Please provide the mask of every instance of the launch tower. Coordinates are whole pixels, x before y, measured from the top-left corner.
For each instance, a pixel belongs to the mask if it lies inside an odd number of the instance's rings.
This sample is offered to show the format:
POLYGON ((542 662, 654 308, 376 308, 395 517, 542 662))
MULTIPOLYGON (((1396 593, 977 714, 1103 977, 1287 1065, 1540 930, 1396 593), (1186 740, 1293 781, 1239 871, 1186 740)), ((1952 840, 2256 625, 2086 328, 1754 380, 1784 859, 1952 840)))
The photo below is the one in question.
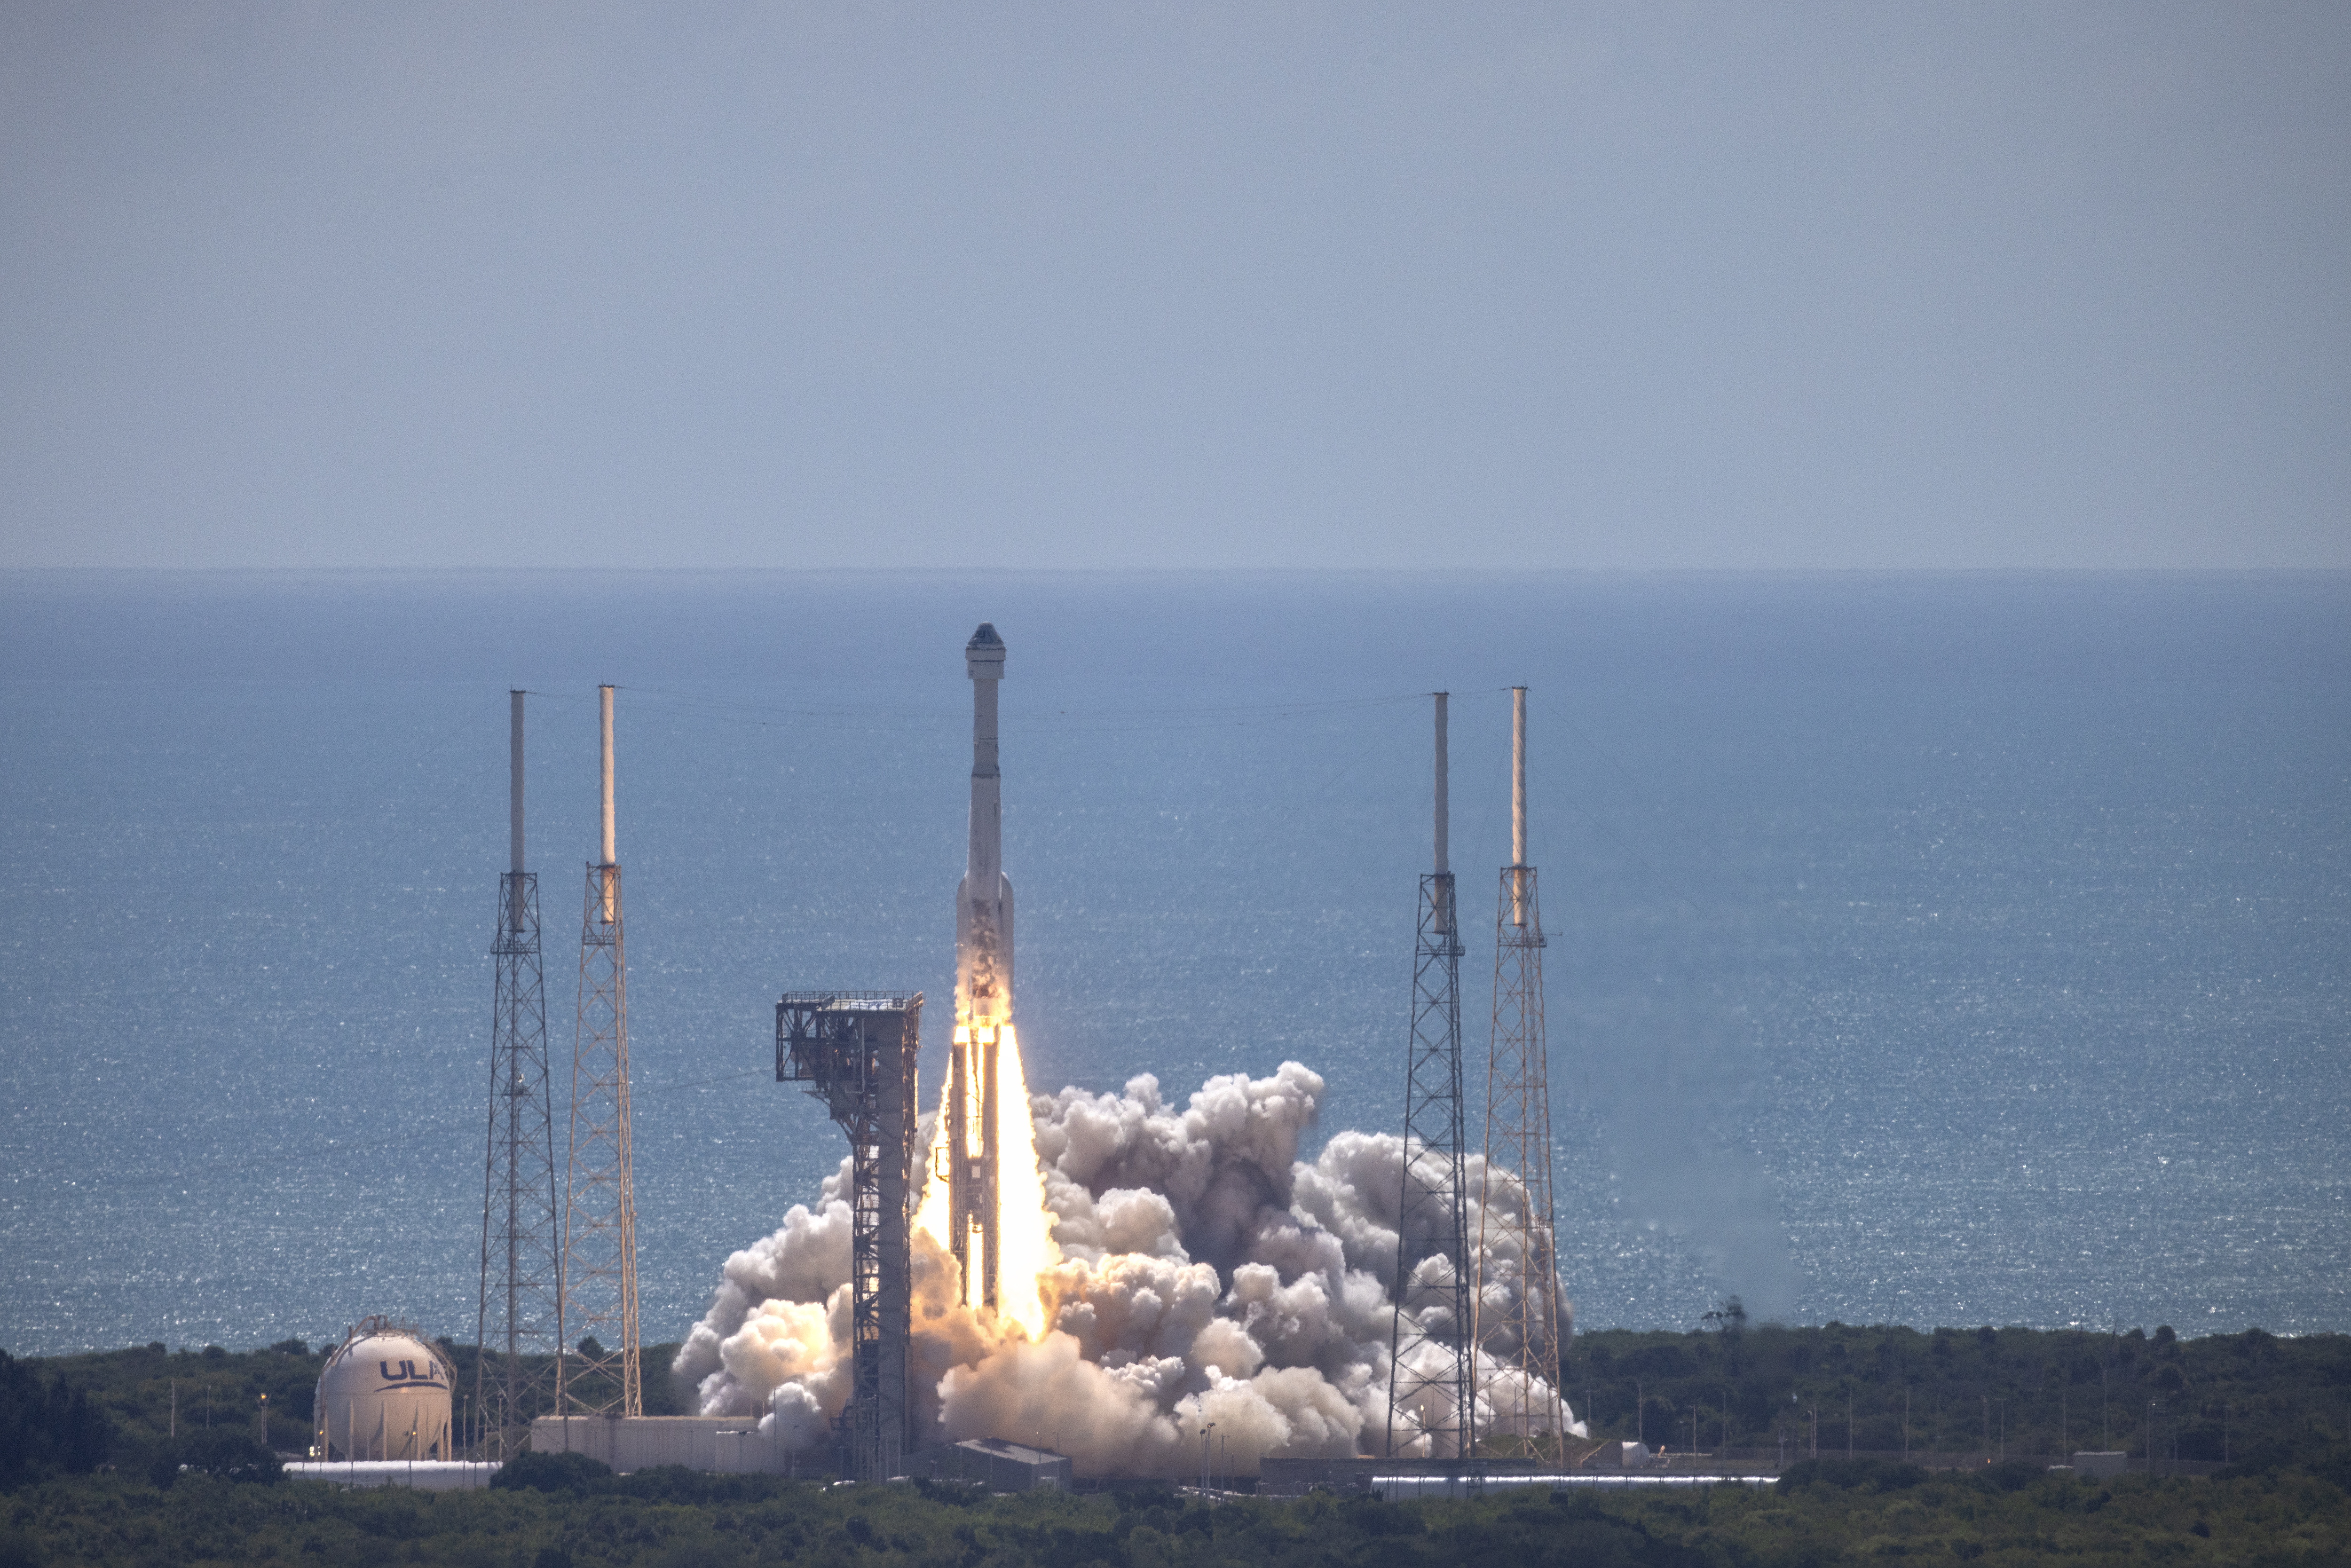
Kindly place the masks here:
POLYGON ((1462 953, 1456 919, 1455 879, 1448 863, 1447 694, 1437 693, 1435 704, 1434 870, 1421 877, 1405 1105, 1405 1147, 1392 1343, 1387 1453, 1395 1458, 1400 1436, 1398 1410, 1413 1412, 1428 1441, 1427 1458, 1465 1460, 1474 1454, 1472 1372, 1472 1280, 1466 1254, 1467 1229, 1461 1030, 1458 969, 1462 953))
POLYGON ((778 1081, 805 1082, 847 1134, 852 1147, 852 1386, 845 1416, 852 1477, 859 1481, 883 1481, 901 1473, 907 1424, 907 1356, 911 1321, 910 1197, 917 1124, 915 1081, 922 994, 805 991, 784 994, 777 1005, 776 1064, 778 1081))
POLYGON ((560 1415, 643 1416, 631 1142, 626 994, 621 871, 616 856, 613 754, 613 686, 600 686, 601 861, 587 867, 571 1098, 561 1296, 567 1348, 558 1360, 558 1396, 560 1415))
POLYGON ((488 1458, 505 1459, 528 1432, 531 1418, 551 1404, 552 1362, 560 1343, 560 1211, 556 1175, 537 876, 525 868, 524 796, 524 691, 510 692, 510 869, 501 876, 494 953, 496 967, 490 1074, 475 1402, 488 1458))
POLYGON ((981 623, 967 645, 967 665, 976 701, 967 873, 958 887, 956 1019, 950 1045, 946 1147, 951 1248, 969 1304, 997 1307, 1000 1263, 998 1193, 998 1045, 1012 1019, 1014 904, 1011 885, 1001 869, 1001 780, 998 767, 998 699, 1007 648, 991 623, 981 623), (976 1270, 972 1254, 975 1235, 980 1255, 976 1270))
POLYGON ((1479 1254, 1483 1259, 1514 1259, 1522 1281, 1512 1304, 1495 1313, 1480 1312, 1476 1328, 1490 1430, 1520 1438, 1538 1459, 1564 1462, 1564 1407, 1558 1391, 1561 1314, 1554 1246, 1551 1140, 1541 953, 1546 945, 1540 921, 1535 868, 1527 862, 1526 687, 1512 691, 1512 862, 1500 874, 1479 1254), (1523 1209, 1495 1189, 1498 1170, 1517 1170, 1525 1186, 1523 1209))

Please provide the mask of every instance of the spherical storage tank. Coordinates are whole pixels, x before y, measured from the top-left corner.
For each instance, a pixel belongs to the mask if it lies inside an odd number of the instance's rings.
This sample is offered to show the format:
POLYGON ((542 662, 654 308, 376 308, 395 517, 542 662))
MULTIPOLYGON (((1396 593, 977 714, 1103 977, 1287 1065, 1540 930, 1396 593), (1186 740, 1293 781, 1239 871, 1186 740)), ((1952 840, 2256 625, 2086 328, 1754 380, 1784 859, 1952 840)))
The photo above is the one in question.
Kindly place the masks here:
POLYGON ((371 1316, 359 1323, 328 1359, 317 1386, 315 1415, 319 1458, 333 1460, 436 1460, 452 1458, 452 1365, 415 1328, 371 1316))

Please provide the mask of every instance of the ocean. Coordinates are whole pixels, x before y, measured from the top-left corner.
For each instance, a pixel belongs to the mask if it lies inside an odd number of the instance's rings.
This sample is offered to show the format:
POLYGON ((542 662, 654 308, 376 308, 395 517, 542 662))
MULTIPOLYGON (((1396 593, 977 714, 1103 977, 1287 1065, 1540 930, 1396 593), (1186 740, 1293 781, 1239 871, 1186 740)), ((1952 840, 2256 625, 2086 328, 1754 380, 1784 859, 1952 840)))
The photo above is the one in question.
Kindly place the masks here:
POLYGON ((1531 686, 1531 858, 1541 870, 1561 1271, 1583 1326, 1687 1327, 1729 1294, 1784 1321, 2350 1330, 2351 574, 193 574, 0 573, 1 1346, 15 1354, 329 1337, 371 1312, 470 1340, 478 1288, 492 926, 506 834, 507 688, 530 688, 530 860, 541 877, 552 1054, 569 1064, 583 864, 595 853, 595 684, 617 683, 620 851, 625 874, 643 1333, 674 1340, 703 1312, 721 1262, 814 1195, 843 1148, 819 1106, 772 1076, 775 994, 829 984, 920 988, 932 999, 927 1102, 950 995, 969 751, 962 643, 983 619, 1004 635, 1005 856, 1019 895, 1019 1016, 1031 1087, 1112 1089, 1146 1071, 1178 1099, 1209 1076, 1303 1061, 1328 1080, 1319 1134, 1398 1124, 1418 875, 1428 855, 1430 689, 1453 696, 1453 850, 1469 927, 1463 1000, 1471 1083, 1484 1082, 1497 869, 1508 857, 1508 691, 1531 686))

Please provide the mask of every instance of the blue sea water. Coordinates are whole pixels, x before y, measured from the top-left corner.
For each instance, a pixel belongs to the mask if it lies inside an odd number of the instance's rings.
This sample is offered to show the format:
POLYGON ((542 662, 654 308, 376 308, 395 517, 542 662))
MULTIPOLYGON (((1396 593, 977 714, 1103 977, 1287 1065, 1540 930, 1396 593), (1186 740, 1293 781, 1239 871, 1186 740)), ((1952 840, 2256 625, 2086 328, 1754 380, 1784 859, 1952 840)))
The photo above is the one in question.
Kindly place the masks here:
MULTIPOLYGON (((1150 1071, 1172 1092, 1296 1057, 1330 1080, 1320 1133, 1396 1124, 1417 879, 1427 852, 1429 688, 1454 690, 1454 850, 1468 909, 1488 909, 1507 846, 1507 685, 1531 685, 1533 857, 1541 870, 1562 1268, 1583 1325, 1686 1326, 1727 1292, 1786 1320, 2351 1330, 2345 1113, 2351 1109, 2351 576, 401 575, 0 573, 0 1346, 22 1354, 143 1343, 256 1344, 387 1311, 465 1339, 475 1319, 494 896, 505 853, 506 688, 531 687, 532 861, 542 875, 553 1044, 568 1057, 582 867, 594 850, 595 683, 618 682, 621 852, 625 869, 645 1334, 674 1339, 700 1313, 720 1262, 812 1193, 841 1151, 818 1106, 772 1079, 772 998, 781 988, 842 983, 949 990, 969 750, 962 643, 982 618, 1005 634, 1006 852, 1020 896, 1019 1009, 1032 1087, 1112 1087, 1150 1071)), ((1474 1082, 1491 990, 1490 923, 1463 965, 1474 1082)))

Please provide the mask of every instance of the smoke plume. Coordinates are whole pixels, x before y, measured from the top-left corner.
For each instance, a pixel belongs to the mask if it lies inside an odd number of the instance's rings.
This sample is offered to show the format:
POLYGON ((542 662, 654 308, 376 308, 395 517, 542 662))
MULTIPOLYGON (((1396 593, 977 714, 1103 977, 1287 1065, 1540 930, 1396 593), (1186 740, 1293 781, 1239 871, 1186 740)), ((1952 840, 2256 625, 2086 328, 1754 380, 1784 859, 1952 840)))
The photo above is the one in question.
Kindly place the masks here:
MULTIPOLYGON (((1271 1077, 1215 1076, 1177 1109, 1165 1103, 1155 1077, 1137 1076, 1117 1095, 1071 1089, 1032 1099, 1036 1147, 1059 1258, 1039 1279, 1049 1326, 1040 1339, 959 1301, 953 1259, 925 1231, 914 1233, 914 1323, 909 1371, 915 1404, 910 1446, 991 1436, 1070 1453, 1081 1475, 1181 1475, 1196 1466, 1201 1432, 1210 1422, 1234 1471, 1254 1472, 1261 1457, 1335 1457, 1384 1452, 1404 1145, 1395 1135, 1342 1131, 1311 1164, 1296 1157, 1325 1086, 1321 1076, 1287 1061, 1271 1077)), ((777 1231, 728 1259, 711 1307, 677 1354, 674 1371, 695 1383, 704 1414, 752 1416, 792 1449, 816 1447, 849 1396, 850 1175, 846 1158, 814 1207, 795 1205, 777 1231)), ((1496 1247, 1472 1257, 1484 1311, 1498 1312, 1553 1264, 1548 1246, 1532 1260, 1496 1247)), ((1397 1410, 1398 1454, 1425 1452, 1418 1409, 1397 1410)), ((1489 1199, 1522 1211, 1527 1194, 1515 1176, 1497 1169, 1489 1199)), ((1472 1155, 1468 1181, 1473 1248, 1485 1167, 1472 1155)), ((1432 1319, 1422 1326, 1442 1339, 1458 1331, 1432 1319)), ((1492 1431, 1491 1412, 1480 1406, 1478 1430, 1492 1431)))

